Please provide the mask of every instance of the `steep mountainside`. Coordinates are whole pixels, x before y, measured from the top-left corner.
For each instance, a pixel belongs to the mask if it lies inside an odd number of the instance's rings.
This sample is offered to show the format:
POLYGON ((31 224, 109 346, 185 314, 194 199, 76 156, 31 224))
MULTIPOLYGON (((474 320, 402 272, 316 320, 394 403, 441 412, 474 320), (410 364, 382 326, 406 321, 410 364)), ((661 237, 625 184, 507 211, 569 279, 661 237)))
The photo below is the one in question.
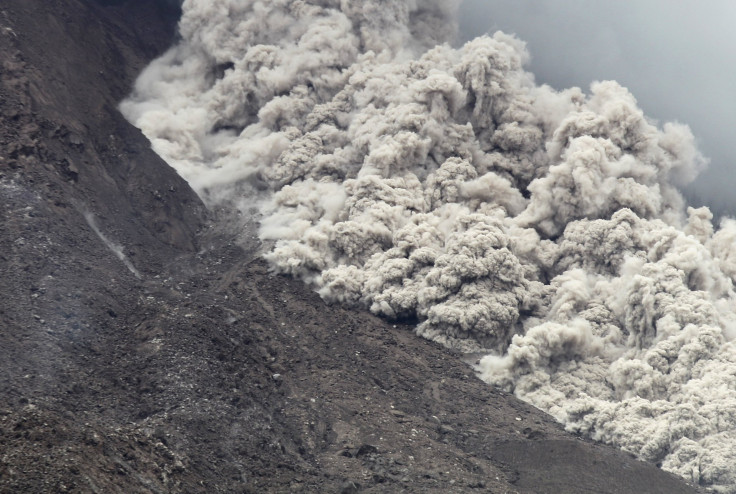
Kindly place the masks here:
POLYGON ((364 313, 328 306, 296 280, 271 275, 259 257, 253 235, 243 234, 250 221, 207 212, 186 183, 151 151, 147 140, 118 114, 117 106, 146 62, 164 50, 173 40, 177 13, 169 1, 5 0, 0 7, 0 318, 0 492, 470 492, 696 492, 676 478, 613 449, 569 435, 543 413, 480 382, 458 356, 414 336, 409 327, 393 325, 364 313), (236 236, 231 225, 242 224, 236 236))

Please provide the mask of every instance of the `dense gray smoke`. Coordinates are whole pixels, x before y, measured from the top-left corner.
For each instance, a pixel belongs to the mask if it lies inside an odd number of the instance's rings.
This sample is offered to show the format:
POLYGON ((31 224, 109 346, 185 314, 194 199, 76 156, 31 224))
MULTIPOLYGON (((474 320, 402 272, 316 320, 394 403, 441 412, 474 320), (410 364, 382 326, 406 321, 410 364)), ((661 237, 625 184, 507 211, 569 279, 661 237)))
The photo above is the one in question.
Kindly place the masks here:
POLYGON ((142 73, 134 93, 121 109, 151 140, 156 150, 212 204, 258 205, 262 216, 261 237, 269 247, 265 255, 275 270, 299 276, 315 286, 326 300, 365 307, 389 318, 417 319, 417 333, 459 350, 487 352, 477 368, 486 381, 507 388, 558 418, 571 429, 619 446, 684 477, 724 492, 736 492, 736 294, 735 221, 726 220, 715 230, 709 210, 687 208, 677 188, 691 181, 705 164, 686 125, 668 123, 660 126, 645 117, 630 92, 614 82, 593 83, 588 94, 575 87, 561 92, 537 84, 523 67, 528 57, 523 42, 501 33, 473 40, 457 50, 443 43, 453 35, 456 4, 444 1, 367 0, 359 2, 332 0, 185 0, 180 28, 183 41, 142 73))

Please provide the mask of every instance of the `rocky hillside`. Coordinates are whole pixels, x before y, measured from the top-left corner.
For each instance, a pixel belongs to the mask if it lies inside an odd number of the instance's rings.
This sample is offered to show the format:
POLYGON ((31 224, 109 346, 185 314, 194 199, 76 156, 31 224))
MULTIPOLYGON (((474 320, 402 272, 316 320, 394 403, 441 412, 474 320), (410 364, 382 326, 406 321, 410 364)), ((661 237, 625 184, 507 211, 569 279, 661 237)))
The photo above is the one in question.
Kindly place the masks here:
POLYGON ((296 280, 271 275, 258 255, 258 245, 247 232, 249 220, 206 210, 191 189, 151 151, 145 138, 119 115, 117 106, 144 65, 172 43, 178 11, 169 1, 6 0, 0 6, 0 318, 0 492, 187 492, 515 492, 684 493, 697 491, 668 474, 613 449, 569 435, 543 413, 480 382, 458 356, 414 336, 410 327, 391 324, 364 313, 328 306, 296 280))

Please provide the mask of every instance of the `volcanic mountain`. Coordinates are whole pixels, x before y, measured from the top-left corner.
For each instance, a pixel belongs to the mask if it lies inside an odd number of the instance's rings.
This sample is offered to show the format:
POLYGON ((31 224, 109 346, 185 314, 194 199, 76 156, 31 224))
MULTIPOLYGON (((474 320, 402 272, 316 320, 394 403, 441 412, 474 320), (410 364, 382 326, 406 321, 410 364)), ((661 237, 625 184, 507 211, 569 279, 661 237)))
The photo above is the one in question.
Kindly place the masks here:
POLYGON ((674 476, 615 449, 565 432, 551 417, 478 379, 460 354, 415 336, 412 324, 396 324, 358 310, 329 305, 300 281, 272 273, 261 255, 254 219, 223 209, 207 209, 185 181, 153 152, 147 139, 124 119, 117 109, 143 68, 172 44, 180 11, 175 3, 144 0, 5 0, 0 9, 0 323, 0 492, 196 493, 227 492, 355 492, 682 493, 698 491, 674 476))

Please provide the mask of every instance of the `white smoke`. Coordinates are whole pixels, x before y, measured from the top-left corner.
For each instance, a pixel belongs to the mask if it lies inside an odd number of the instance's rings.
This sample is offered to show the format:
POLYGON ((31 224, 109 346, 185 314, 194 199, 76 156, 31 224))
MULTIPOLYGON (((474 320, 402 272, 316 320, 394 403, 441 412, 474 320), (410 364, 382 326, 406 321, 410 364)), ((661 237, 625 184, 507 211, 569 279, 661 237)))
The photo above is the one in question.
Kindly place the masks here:
POLYGON ((85 209, 84 207, 78 207, 83 213, 85 219, 90 227, 111 252, 121 261, 136 278, 143 279, 141 274, 127 257, 124 252, 124 248, 118 244, 109 239, 100 229, 93 214, 85 209))
POLYGON ((491 353, 480 361, 479 372, 486 381, 507 388, 558 418, 571 429, 614 444, 691 480, 725 492, 736 492, 736 312, 736 254, 730 254, 736 240, 736 221, 725 220, 716 231, 708 209, 687 209, 677 188, 693 179, 705 164, 686 125, 668 123, 661 126, 645 117, 630 92, 613 81, 593 83, 588 94, 575 87, 561 92, 536 84, 524 66, 529 57, 522 41, 501 33, 477 39, 456 50, 443 42, 452 38, 456 3, 440 1, 367 0, 359 2, 332 0, 185 0, 180 28, 183 40, 142 74, 130 99, 120 105, 126 116, 146 133, 155 148, 209 202, 258 203, 262 214, 261 237, 270 248, 265 255, 276 270, 305 278, 325 299, 362 307, 391 318, 416 319, 418 334, 458 349, 491 353))

